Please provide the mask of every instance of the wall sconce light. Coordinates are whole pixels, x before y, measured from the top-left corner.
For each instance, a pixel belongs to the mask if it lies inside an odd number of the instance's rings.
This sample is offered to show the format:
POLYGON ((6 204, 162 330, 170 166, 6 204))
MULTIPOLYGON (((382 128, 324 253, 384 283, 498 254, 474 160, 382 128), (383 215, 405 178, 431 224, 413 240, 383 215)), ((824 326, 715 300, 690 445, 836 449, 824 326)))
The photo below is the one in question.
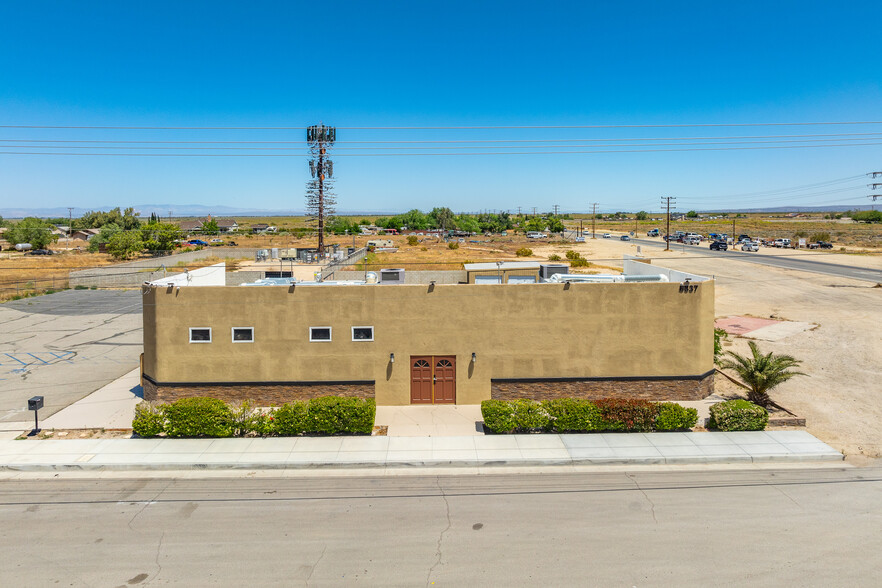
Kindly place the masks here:
POLYGON ((476 362, 476 354, 474 351, 471 355, 471 362, 474 363, 476 362))
POLYGON ((395 362, 395 358, 394 353, 390 353, 389 359, 389 363, 393 363, 395 362))

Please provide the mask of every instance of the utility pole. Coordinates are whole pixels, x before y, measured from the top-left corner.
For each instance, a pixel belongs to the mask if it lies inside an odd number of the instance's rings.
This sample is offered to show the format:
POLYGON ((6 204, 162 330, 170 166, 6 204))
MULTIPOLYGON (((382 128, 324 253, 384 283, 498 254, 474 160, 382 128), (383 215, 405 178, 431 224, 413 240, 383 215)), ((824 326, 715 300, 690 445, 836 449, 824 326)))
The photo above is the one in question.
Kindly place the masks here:
POLYGON ((675 197, 667 196, 669 197, 662 197, 662 206, 666 206, 666 246, 665 251, 670 251, 670 212, 672 205, 673 200, 675 204, 675 197))
POLYGON ((169 215, 169 223, 173 222, 172 221, 172 211, 170 210, 168 211, 169 215))
POLYGON ((518 206, 518 207, 517 211, 518 209, 517 215, 520 216, 521 216, 521 206, 518 206))
POLYGON ((596 210, 599 203, 591 203, 592 209, 592 239, 596 239, 596 210))
POLYGON ((737 215, 734 215, 732 221, 732 233, 733 243, 735 242, 736 234, 736 219, 737 215))
POLYGON ((336 128, 322 125, 314 125, 307 128, 307 141, 309 145, 311 159, 309 163, 310 171, 313 179, 308 182, 307 189, 307 215, 317 224, 318 238, 318 259, 324 258, 324 231, 325 221, 334 213, 335 197, 331 191, 333 168, 333 163, 327 156, 327 150, 335 141, 336 128))
MULTIPOLYGON (((875 171, 877 172, 872 172, 867 175, 874 179, 878 177, 882 177, 882 171, 875 171)), ((877 188, 882 187, 882 183, 872 183, 867 186, 872 190, 876 190, 877 188)), ((880 195, 878 194, 872 194, 867 197, 871 199, 873 203, 874 203, 880 195)), ((875 205, 876 204, 872 204, 870 209, 875 210, 875 205)))
POLYGON ((560 206, 556 204, 554 205, 553 206, 553 215, 558 217, 560 206))
POLYGON ((537 214, 537 207, 532 207, 532 214, 534 218, 537 214))
POLYGON ((70 241, 72 233, 72 212, 73 208, 71 207, 67 207, 69 212, 69 216, 68 235, 68 242, 70 241))

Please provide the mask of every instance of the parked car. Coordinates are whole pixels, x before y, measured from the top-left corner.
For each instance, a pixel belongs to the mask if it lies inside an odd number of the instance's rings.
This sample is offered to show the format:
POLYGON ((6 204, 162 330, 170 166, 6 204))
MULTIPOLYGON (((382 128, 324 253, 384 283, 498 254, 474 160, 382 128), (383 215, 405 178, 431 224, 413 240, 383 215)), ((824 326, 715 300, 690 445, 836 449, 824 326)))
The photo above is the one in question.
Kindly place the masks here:
POLYGON ((630 241, 630 236, 628 235, 622 235, 620 238, 621 241, 630 241))
POLYGON ((832 243, 822 241, 818 241, 817 244, 820 249, 832 249, 833 247, 832 243))
POLYGON ((684 237, 683 241, 685 244, 694 245, 699 245, 700 243, 700 238, 697 236, 686 236, 688 237, 684 237))
POLYGON ((206 242, 202 240, 198 239, 193 239, 188 241, 187 242, 188 245, 196 245, 207 246, 210 245, 206 242))
POLYGON ((714 241, 710 243, 709 249, 711 250, 726 251, 729 247, 725 241, 714 241))
POLYGON ((609 233, 604 233, 603 236, 603 238, 608 239, 612 238, 612 235, 609 233))
POLYGON ((659 235, 659 229, 655 228, 657 229, 651 229, 651 230, 647 232, 647 236, 652 237, 658 237, 659 235))
POLYGON ((54 252, 50 250, 46 249, 38 249, 36 250, 28 251, 24 254, 29 255, 52 255, 54 252))
POLYGON ((759 249, 758 243, 750 241, 744 241, 741 245, 741 250, 746 251, 757 252, 759 249))
POLYGON ((223 241, 223 239, 217 238, 213 238, 215 239, 211 239, 211 243, 222 243, 223 241))

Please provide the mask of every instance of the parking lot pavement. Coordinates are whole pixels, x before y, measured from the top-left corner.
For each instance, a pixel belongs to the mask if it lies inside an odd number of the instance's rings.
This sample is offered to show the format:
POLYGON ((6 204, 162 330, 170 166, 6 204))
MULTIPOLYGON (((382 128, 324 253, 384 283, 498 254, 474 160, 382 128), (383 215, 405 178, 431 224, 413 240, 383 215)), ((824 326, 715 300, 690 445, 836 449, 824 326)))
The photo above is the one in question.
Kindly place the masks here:
POLYGON ((0 304, 0 430, 8 422, 32 420, 34 414, 27 412, 27 399, 37 394, 45 397, 45 406, 40 412, 41 419, 57 412, 137 367, 142 347, 142 297, 140 291, 93 290, 68 290, 62 292, 0 304))

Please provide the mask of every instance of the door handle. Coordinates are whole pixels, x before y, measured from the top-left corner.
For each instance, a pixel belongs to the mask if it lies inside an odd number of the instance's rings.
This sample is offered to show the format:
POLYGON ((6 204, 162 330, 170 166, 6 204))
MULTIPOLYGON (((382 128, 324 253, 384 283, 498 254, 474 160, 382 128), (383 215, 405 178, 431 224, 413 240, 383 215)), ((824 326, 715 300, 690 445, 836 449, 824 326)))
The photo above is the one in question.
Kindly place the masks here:
POLYGON ((436 382, 436 376, 433 375, 433 384, 437 383, 436 382))

